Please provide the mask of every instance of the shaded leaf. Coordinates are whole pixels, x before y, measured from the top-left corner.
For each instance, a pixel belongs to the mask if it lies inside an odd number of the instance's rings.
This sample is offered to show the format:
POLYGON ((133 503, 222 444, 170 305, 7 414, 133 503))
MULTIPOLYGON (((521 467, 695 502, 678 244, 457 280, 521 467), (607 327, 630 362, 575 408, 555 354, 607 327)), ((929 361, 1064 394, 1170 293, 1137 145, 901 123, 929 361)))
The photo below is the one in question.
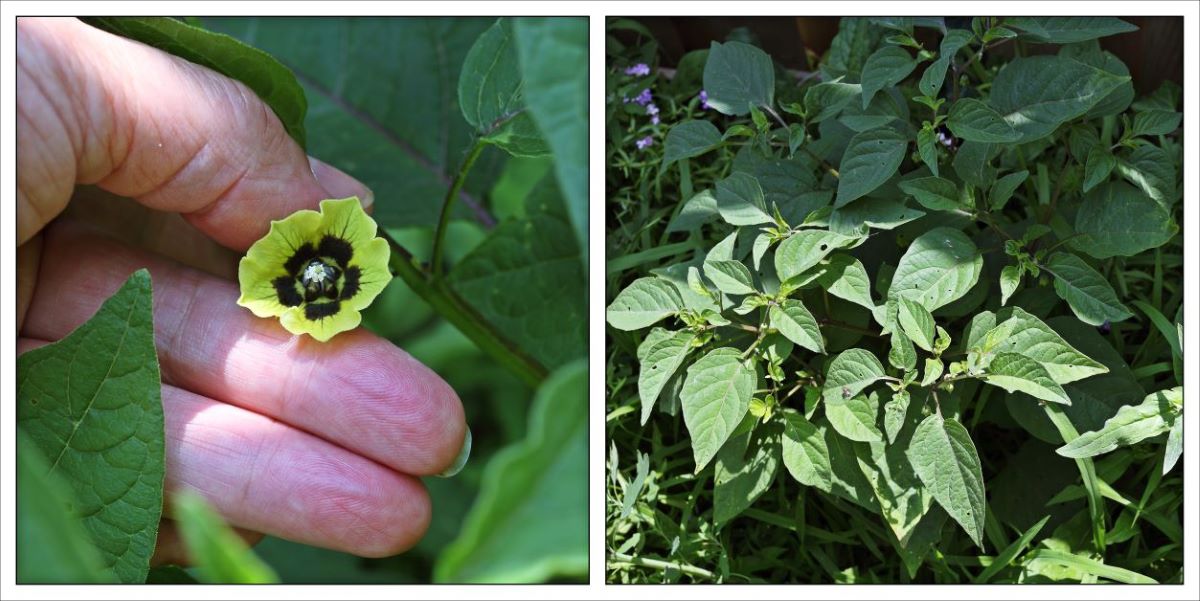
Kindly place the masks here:
POLYGON ((691 347, 695 334, 689 331, 672 331, 657 327, 652 329, 637 349, 637 355, 639 367, 638 390, 641 403, 641 423, 645 425, 657 399, 668 379, 675 374, 691 347))
POLYGON ((1117 297, 1116 293, 1106 279, 1083 260, 1071 253, 1058 252, 1051 256, 1045 267, 1055 277, 1054 288, 1059 297, 1066 301, 1078 318, 1086 323, 1097 326, 1110 322, 1119 322, 1134 316, 1117 297))
POLYGON ((770 57, 759 48, 740 42, 732 41, 724 44, 712 42, 704 70, 704 88, 708 96, 708 105, 723 114, 739 116, 749 113, 751 107, 772 107, 774 100, 774 69, 770 57))
POLYGON ((687 368, 687 374, 680 396, 685 421, 691 440, 697 472, 704 468, 731 435, 746 413, 756 385, 757 376, 754 370, 744 365, 739 350, 731 348, 719 348, 711 351, 687 368))
POLYGON ((891 128, 880 128, 856 134, 850 141, 840 161, 838 187, 835 207, 840 207, 876 189, 895 174, 904 158, 908 140, 901 134, 891 128))
POLYGON ((711 122, 702 120, 687 120, 672 126, 667 135, 664 145, 664 151, 661 168, 665 169, 674 162, 701 155, 719 145, 721 141, 721 135, 719 131, 711 122))
POLYGON ((1174 236, 1178 228, 1172 221, 1169 212, 1158 203, 1130 185, 1119 181, 1110 181, 1086 193, 1075 218, 1075 230, 1078 235, 1069 242, 1072 247, 1093 257, 1102 259, 1117 256, 1131 256, 1146 250, 1163 245, 1174 236))

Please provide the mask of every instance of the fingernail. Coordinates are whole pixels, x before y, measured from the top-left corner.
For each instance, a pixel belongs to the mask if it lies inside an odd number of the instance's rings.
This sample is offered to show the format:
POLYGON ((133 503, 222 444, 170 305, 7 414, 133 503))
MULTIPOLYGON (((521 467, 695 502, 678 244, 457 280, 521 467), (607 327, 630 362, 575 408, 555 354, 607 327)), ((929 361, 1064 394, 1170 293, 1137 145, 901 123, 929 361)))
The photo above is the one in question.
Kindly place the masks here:
POLYGON ((453 464, 445 470, 437 474, 437 477, 448 478, 456 475, 465 467, 470 455, 472 444, 472 434, 468 425, 461 449, 453 464))
POLYGON ((364 209, 368 211, 373 204, 374 198, 373 192, 365 185, 347 174, 315 158, 310 156, 309 160, 312 172, 317 181, 325 191, 329 198, 344 198, 352 196, 358 197, 364 209))

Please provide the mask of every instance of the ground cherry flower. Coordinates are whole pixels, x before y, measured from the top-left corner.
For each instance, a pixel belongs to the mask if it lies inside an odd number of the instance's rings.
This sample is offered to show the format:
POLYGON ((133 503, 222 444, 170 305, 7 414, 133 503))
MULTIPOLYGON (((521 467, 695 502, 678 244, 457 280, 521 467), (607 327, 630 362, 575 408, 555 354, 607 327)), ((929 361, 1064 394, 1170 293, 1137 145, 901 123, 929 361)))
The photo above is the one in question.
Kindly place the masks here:
POLYGON ((386 241, 376 236, 377 224, 365 213, 357 197, 321 200, 320 211, 300 210, 282 220, 273 221, 268 234, 253 244, 240 262, 238 271, 241 295, 237 302, 260 317, 279 317, 282 326, 293 334, 307 334, 324 343, 337 334, 357 327, 361 320, 361 313, 384 288, 392 277, 388 267, 390 252, 386 241))

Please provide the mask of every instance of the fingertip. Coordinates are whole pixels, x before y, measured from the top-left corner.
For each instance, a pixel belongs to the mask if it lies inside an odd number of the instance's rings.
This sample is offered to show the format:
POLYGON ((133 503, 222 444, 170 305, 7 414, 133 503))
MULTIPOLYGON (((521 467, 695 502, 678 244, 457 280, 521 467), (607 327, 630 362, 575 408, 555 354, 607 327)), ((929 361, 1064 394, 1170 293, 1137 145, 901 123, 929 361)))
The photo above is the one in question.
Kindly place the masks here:
POLYGON ((373 209, 374 196, 372 190, 356 179, 342 171, 309 155, 308 160, 314 176, 318 183, 325 191, 329 198, 345 198, 353 196, 359 199, 365 211, 369 212, 373 209))

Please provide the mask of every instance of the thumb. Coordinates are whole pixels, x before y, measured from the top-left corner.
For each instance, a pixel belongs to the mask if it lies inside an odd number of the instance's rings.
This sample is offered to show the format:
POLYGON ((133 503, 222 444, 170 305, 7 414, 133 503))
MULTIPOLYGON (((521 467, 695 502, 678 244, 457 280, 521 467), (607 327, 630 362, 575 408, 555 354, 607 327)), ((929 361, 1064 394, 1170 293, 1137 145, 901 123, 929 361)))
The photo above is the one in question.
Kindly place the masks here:
POLYGON ((19 19, 18 24, 18 243, 28 239, 64 208, 76 183, 93 183, 115 194, 131 197, 154 209, 182 213, 195 226, 221 244, 242 251, 267 232, 270 222, 303 208, 313 208, 336 187, 339 196, 374 197, 364 185, 329 166, 316 167, 289 136, 271 109, 244 85, 205 68, 147 46, 94 29, 74 19, 19 19))

